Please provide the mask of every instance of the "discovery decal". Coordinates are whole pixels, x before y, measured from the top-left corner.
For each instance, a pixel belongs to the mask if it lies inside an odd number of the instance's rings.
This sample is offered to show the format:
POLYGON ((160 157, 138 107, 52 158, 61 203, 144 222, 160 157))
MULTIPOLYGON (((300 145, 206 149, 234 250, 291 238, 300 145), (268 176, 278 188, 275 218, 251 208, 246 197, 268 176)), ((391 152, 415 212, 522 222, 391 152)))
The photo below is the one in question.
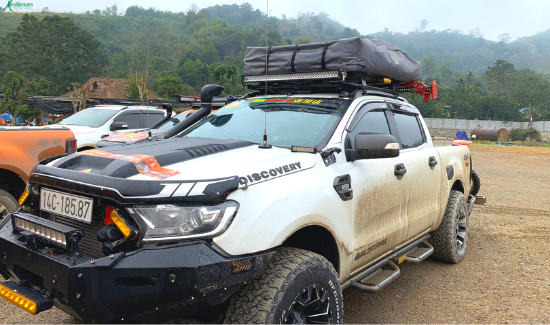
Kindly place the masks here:
POLYGON ((249 183, 257 182, 271 177, 275 177, 290 173, 301 169, 301 162, 296 162, 290 164, 272 168, 273 169, 266 170, 248 175, 245 177, 239 177, 239 185, 246 185, 249 183))

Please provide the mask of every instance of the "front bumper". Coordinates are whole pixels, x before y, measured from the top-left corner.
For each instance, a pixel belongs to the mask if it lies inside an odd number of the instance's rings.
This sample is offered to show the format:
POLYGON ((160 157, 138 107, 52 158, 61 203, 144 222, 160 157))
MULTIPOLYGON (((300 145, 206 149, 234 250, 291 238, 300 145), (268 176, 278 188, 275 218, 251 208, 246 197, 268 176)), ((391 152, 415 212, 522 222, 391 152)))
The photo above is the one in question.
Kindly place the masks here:
POLYGON ((32 248, 24 234, 14 234, 9 215, 0 225, 0 274, 26 288, 30 289, 48 299, 52 299, 55 306, 87 323, 98 322, 107 322, 123 318, 144 321, 150 317, 158 321, 158 316, 169 317, 176 317, 223 303, 247 281, 251 280, 259 272, 273 254, 269 252, 251 256, 229 257, 221 255, 206 241, 159 246, 145 247, 129 253, 120 253, 94 260, 77 252, 72 254, 66 253, 53 255, 51 247, 39 248, 32 248))

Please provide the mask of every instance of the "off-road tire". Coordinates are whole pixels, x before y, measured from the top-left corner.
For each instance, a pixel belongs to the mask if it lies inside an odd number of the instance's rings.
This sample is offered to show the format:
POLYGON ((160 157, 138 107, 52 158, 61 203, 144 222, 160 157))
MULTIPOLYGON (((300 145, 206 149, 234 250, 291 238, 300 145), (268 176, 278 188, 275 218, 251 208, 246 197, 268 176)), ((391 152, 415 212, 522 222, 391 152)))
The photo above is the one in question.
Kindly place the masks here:
POLYGON ((471 176, 472 180, 471 190, 470 191, 470 195, 476 196, 479 192, 481 187, 481 180, 478 174, 475 170, 472 170, 471 176))
POLYGON ((16 199, 9 193, 5 191, 0 189, 0 220, 1 220, 9 213, 15 212, 18 208, 18 203, 16 199))
MULTIPOLYGON (((292 248, 281 248, 267 264, 265 268, 251 283, 246 285, 231 298, 226 314, 225 323, 230 324, 234 323, 275 324, 290 322, 293 316, 287 319, 292 313, 287 312, 295 305, 300 306, 295 302, 297 298, 308 294, 305 290, 315 287, 316 292, 325 297, 324 302, 329 301, 330 323, 342 323, 343 317, 343 304, 342 291, 338 281, 338 276, 332 264, 325 258, 309 251, 292 248)), ((316 296, 315 292, 309 296, 316 296)))
POLYGON ((468 238, 469 223, 468 208, 466 200, 462 192, 453 190, 450 194, 446 210, 440 225, 435 231, 431 233, 430 243, 434 248, 434 252, 432 256, 436 259, 441 261, 455 264, 460 262, 464 258, 467 246, 468 238), (460 242, 459 232, 462 236, 462 246, 460 242))

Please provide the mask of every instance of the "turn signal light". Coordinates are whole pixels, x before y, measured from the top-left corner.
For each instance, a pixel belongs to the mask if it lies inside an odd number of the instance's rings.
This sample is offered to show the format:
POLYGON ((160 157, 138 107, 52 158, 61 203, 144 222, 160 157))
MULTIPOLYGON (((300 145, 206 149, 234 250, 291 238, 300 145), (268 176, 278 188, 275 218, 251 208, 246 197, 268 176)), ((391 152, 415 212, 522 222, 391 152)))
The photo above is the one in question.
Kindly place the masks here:
POLYGON ((18 202, 19 206, 23 206, 22 205, 28 197, 29 195, 29 189, 26 187, 24 191, 21 195, 19 199, 18 198, 18 202))
POLYGON ((71 139, 67 139, 66 141, 65 150, 66 148, 66 153, 73 153, 77 152, 77 139, 73 139, 75 138, 71 139))
POLYGON ((383 78, 383 82, 386 83, 391 84, 392 80, 391 82, 391 79, 387 78, 383 78))
POLYGON ((37 313, 37 304, 33 301, 4 286, 0 283, 0 296, 9 302, 18 307, 34 315, 37 313))
POLYGON ((114 207, 110 206, 106 207, 104 224, 106 225, 113 224, 121 231, 123 235, 127 238, 131 235, 131 230, 124 220, 117 212, 114 207))

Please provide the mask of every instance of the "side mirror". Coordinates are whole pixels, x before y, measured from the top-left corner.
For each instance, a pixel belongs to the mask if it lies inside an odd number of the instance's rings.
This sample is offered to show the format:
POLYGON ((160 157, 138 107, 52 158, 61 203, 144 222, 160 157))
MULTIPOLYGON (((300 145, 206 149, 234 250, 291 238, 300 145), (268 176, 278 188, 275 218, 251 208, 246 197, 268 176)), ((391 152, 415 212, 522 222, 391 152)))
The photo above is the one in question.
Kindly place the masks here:
POLYGON ((127 130, 128 128, 128 124, 125 122, 113 122, 110 127, 111 132, 112 131, 123 130, 127 130))
POLYGON ((352 161, 364 159, 391 158, 399 156, 400 145, 399 144, 394 136, 386 134, 374 133, 360 133, 356 135, 354 143, 354 148, 346 150, 346 157, 348 161, 352 161))

